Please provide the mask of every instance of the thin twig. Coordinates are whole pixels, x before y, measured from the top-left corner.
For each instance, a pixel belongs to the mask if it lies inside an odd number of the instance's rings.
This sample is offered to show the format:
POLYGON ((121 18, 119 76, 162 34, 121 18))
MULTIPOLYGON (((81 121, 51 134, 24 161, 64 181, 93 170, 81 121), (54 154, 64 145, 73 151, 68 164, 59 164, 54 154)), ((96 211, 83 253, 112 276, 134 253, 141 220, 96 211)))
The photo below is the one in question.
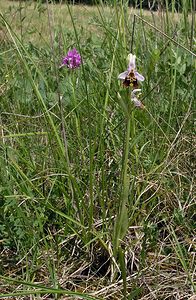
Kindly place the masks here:
POLYGON ((141 17, 135 14, 134 15, 134 16, 141 20, 141 21, 145 23, 156 31, 158 32, 168 39, 172 42, 186 51, 195 57, 196 57, 196 54, 187 48, 176 41, 171 37, 167 35, 167 34, 163 32, 159 29, 150 23, 145 20, 141 17))

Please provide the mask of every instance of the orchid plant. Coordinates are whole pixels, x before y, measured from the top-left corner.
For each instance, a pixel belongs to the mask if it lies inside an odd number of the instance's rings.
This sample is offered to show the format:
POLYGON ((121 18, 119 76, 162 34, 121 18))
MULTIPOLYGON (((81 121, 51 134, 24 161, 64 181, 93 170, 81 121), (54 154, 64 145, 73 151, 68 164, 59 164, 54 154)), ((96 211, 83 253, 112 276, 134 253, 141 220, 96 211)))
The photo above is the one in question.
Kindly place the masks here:
MULTIPOLYGON (((131 179, 129 173, 130 163, 132 166, 131 170, 134 170, 134 160, 129 158, 130 142, 131 137, 134 141, 135 133, 135 124, 134 109, 130 114, 130 104, 126 102, 127 98, 125 98, 125 102, 119 94, 119 98, 123 107, 125 111, 126 130, 125 135, 124 147, 123 152, 122 171, 121 176, 122 188, 120 196, 119 206, 119 210, 115 220, 114 231, 113 245, 114 249, 114 257, 120 257, 119 262, 122 270, 125 270, 126 258, 125 252, 123 247, 121 247, 121 242, 124 238, 126 236, 129 225, 129 219, 128 202, 130 183, 131 179)), ((139 84, 145 80, 144 76, 139 73, 136 68, 136 56, 132 54, 128 54, 128 65, 127 70, 118 75, 118 79, 122 81, 123 86, 129 89, 131 100, 137 108, 144 108, 144 106, 138 98, 141 91, 139 84)), ((133 144, 132 148, 135 159, 137 160, 138 158, 137 148, 135 144, 133 144)), ((124 285, 124 291, 126 295, 126 273, 123 279, 124 285)))
MULTIPOLYGON (((69 84, 69 86, 67 90, 67 86, 63 84, 59 85, 58 90, 59 88, 59 101, 61 124, 61 129, 62 139, 64 143, 64 149, 68 167, 69 170, 70 164, 69 155, 68 151, 67 142, 64 113, 63 104, 64 95, 68 95, 70 90, 72 89, 72 98, 74 102, 75 100, 75 88, 77 80, 77 73, 74 71, 79 68, 81 68, 80 67, 82 63, 82 59, 80 54, 75 47, 74 49, 69 50, 66 55, 62 58, 62 62, 60 66, 59 65, 59 69, 64 69, 64 68, 69 70, 66 75, 68 75, 66 81, 68 80, 69 84)), ((76 126, 78 126, 78 121, 76 116, 76 126)), ((72 185, 71 188, 72 190, 72 185)))

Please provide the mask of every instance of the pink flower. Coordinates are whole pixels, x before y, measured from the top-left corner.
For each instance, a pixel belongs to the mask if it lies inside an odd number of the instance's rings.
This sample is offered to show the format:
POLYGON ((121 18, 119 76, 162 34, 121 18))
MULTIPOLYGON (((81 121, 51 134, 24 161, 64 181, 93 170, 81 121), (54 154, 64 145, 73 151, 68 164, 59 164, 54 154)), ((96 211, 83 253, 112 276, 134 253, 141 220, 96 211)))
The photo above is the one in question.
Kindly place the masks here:
POLYGON ((62 64, 61 67, 66 66, 68 67, 66 68, 72 69, 79 68, 81 64, 81 57, 77 50, 75 48, 73 49, 68 51, 67 55, 63 58, 62 64))

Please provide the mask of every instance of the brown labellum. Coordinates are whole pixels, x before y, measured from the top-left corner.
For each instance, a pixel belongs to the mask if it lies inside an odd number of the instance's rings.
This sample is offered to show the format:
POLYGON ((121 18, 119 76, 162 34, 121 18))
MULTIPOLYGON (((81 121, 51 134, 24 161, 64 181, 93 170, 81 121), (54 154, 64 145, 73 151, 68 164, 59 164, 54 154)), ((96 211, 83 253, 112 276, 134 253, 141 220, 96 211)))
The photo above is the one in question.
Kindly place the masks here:
POLYGON ((123 82, 123 85, 126 87, 132 87, 133 89, 137 89, 138 87, 138 82, 136 77, 135 76, 133 71, 132 71, 128 74, 130 75, 127 75, 123 82))

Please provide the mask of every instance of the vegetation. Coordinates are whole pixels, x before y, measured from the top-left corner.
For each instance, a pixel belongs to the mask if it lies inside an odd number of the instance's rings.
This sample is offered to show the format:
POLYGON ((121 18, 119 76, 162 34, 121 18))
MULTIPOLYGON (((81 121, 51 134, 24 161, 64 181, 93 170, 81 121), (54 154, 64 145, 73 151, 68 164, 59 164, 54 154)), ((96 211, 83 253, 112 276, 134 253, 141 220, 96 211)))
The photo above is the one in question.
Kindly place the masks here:
MULTIPOLYGON (((187 3, 186 5, 185 1, 179 0, 129 0, 48 0, 48 4, 49 3, 57 4, 58 3, 80 4, 92 5, 99 4, 104 4, 102 3, 109 5, 124 4, 137 8, 141 6, 143 8, 148 9, 152 9, 157 10, 159 6, 163 7, 167 7, 170 8, 173 6, 177 9, 182 9, 185 5, 190 6, 192 1, 192 5, 193 5, 193 1, 191 0, 186 1, 187 3)), ((47 0, 39 0, 41 2, 46 4, 47 0)), ((38 1, 37 0, 33 0, 36 1, 38 1)), ((30 0, 25 0, 28 1, 30 0)))
POLYGON ((124 3, 116 3, 113 7, 102 5, 91 7, 84 6, 58 5, 17 1, 1 1, 0 34, 1 49, 0 54, 0 208, 0 298, 19 299, 150 299, 190 299, 195 293, 194 183, 193 164, 194 159, 193 102, 195 93, 194 14, 192 2, 183 1, 181 14, 175 13, 175 1, 172 9, 144 12, 141 6, 138 11, 130 8, 124 3), (127 67, 127 57, 130 52, 137 56, 137 70, 146 78, 140 85, 143 109, 135 107, 130 98, 129 88, 125 88, 117 78, 127 67), (60 67, 64 56, 75 47, 82 57, 81 67, 69 70, 66 66, 60 67))

